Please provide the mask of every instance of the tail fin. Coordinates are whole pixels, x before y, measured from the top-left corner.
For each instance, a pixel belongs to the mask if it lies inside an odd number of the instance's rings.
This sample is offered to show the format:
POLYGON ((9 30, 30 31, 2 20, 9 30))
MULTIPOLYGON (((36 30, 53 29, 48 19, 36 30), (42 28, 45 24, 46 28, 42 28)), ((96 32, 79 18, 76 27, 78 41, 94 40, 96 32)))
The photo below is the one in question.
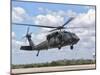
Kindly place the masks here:
POLYGON ((28 35, 28 39, 27 37, 29 44, 29 46, 21 46, 20 50, 21 49, 22 50, 26 50, 30 51, 34 49, 35 47, 35 46, 32 40, 31 41, 31 37, 30 39, 28 35))
POLYGON ((28 50, 31 49, 31 50, 34 49, 35 46, 31 38, 31 34, 33 33, 29 33, 29 26, 27 29, 27 32, 25 36, 27 39, 29 43, 29 46, 23 46, 20 48, 25 50, 28 49, 28 50))
POLYGON ((30 46, 33 48, 35 47, 35 46, 31 38, 27 38, 30 46))

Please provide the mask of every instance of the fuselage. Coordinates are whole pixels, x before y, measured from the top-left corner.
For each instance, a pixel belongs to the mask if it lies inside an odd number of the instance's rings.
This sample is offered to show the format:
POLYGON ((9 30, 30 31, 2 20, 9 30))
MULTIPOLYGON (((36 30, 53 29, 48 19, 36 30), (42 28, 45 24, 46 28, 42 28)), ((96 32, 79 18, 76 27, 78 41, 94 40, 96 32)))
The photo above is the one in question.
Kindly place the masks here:
POLYGON ((52 36, 49 40, 50 41, 46 40, 35 46, 34 50, 42 50, 47 49, 45 50, 53 48, 58 48, 60 45, 61 47, 65 46, 77 44, 78 40, 79 42, 79 37, 74 33, 69 32, 65 31, 61 31, 63 32, 58 32, 58 35, 56 32, 51 34, 51 35, 54 34, 52 35, 56 34, 56 36, 52 36))
POLYGON ((79 38, 75 33, 72 33, 72 32, 67 32, 67 31, 59 31, 59 32, 57 31, 57 32, 54 32, 48 35, 46 40, 37 45, 34 45, 34 44, 31 38, 29 35, 26 36, 28 37, 28 41, 29 41, 29 46, 21 46, 21 48, 20 48, 21 50, 27 50, 27 51, 31 51, 31 50, 48 50, 48 49, 52 49, 52 48, 59 48, 60 49, 61 47, 64 47, 64 46, 73 46, 74 44, 77 44, 80 39, 79 38), (48 37, 48 36, 50 36, 48 37), (48 39, 49 38, 49 39, 48 39))

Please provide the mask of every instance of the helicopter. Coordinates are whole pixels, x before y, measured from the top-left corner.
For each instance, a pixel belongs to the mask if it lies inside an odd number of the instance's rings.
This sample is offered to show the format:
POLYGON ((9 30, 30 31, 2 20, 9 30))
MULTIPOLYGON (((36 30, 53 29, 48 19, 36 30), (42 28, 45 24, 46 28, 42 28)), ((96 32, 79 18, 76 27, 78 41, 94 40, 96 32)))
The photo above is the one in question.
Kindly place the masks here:
MULTIPOLYGON (((51 49, 54 48, 58 48, 59 50, 63 47, 66 46, 70 46, 70 49, 73 50, 75 44, 77 44, 80 39, 75 33, 63 30, 62 32, 62 29, 66 29, 66 27, 65 26, 75 18, 70 18, 66 21, 68 22, 66 22, 61 26, 53 27, 55 26, 49 26, 37 25, 27 24, 13 23, 11 24, 17 25, 28 26, 27 31, 25 36, 29 43, 29 45, 27 46, 22 46, 21 45, 20 50, 33 51, 37 51, 36 57, 37 56, 38 56, 40 52, 40 51, 45 50, 51 49), (35 45, 31 38, 32 37, 31 34, 33 33, 29 33, 29 26, 39 27, 48 28, 52 28, 53 30, 48 31, 51 32, 51 33, 46 36, 46 40, 42 42, 37 45, 35 45)), ((74 28, 75 27, 68 27, 70 28, 74 28)), ((80 28, 81 27, 77 27, 75 28, 80 28)))

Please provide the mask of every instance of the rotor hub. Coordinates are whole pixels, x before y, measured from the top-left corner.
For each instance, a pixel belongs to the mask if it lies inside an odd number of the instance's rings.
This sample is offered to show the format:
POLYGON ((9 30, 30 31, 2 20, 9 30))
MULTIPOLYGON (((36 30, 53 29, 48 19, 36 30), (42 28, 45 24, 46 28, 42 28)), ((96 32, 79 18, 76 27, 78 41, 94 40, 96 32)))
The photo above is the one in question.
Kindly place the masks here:
POLYGON ((64 28, 63 26, 59 26, 59 27, 56 28, 60 30, 64 28))
POLYGON ((26 38, 31 38, 31 36, 32 35, 28 34, 27 33, 26 38))

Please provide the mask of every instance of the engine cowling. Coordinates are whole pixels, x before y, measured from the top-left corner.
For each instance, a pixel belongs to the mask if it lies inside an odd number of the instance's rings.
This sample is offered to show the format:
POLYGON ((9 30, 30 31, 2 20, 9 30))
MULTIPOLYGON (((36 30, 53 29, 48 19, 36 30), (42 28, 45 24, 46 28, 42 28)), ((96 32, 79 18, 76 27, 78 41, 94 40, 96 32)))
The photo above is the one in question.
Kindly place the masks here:
POLYGON ((49 41, 52 37, 56 38, 58 34, 58 32, 54 32, 51 34, 47 35, 47 40, 49 41))

